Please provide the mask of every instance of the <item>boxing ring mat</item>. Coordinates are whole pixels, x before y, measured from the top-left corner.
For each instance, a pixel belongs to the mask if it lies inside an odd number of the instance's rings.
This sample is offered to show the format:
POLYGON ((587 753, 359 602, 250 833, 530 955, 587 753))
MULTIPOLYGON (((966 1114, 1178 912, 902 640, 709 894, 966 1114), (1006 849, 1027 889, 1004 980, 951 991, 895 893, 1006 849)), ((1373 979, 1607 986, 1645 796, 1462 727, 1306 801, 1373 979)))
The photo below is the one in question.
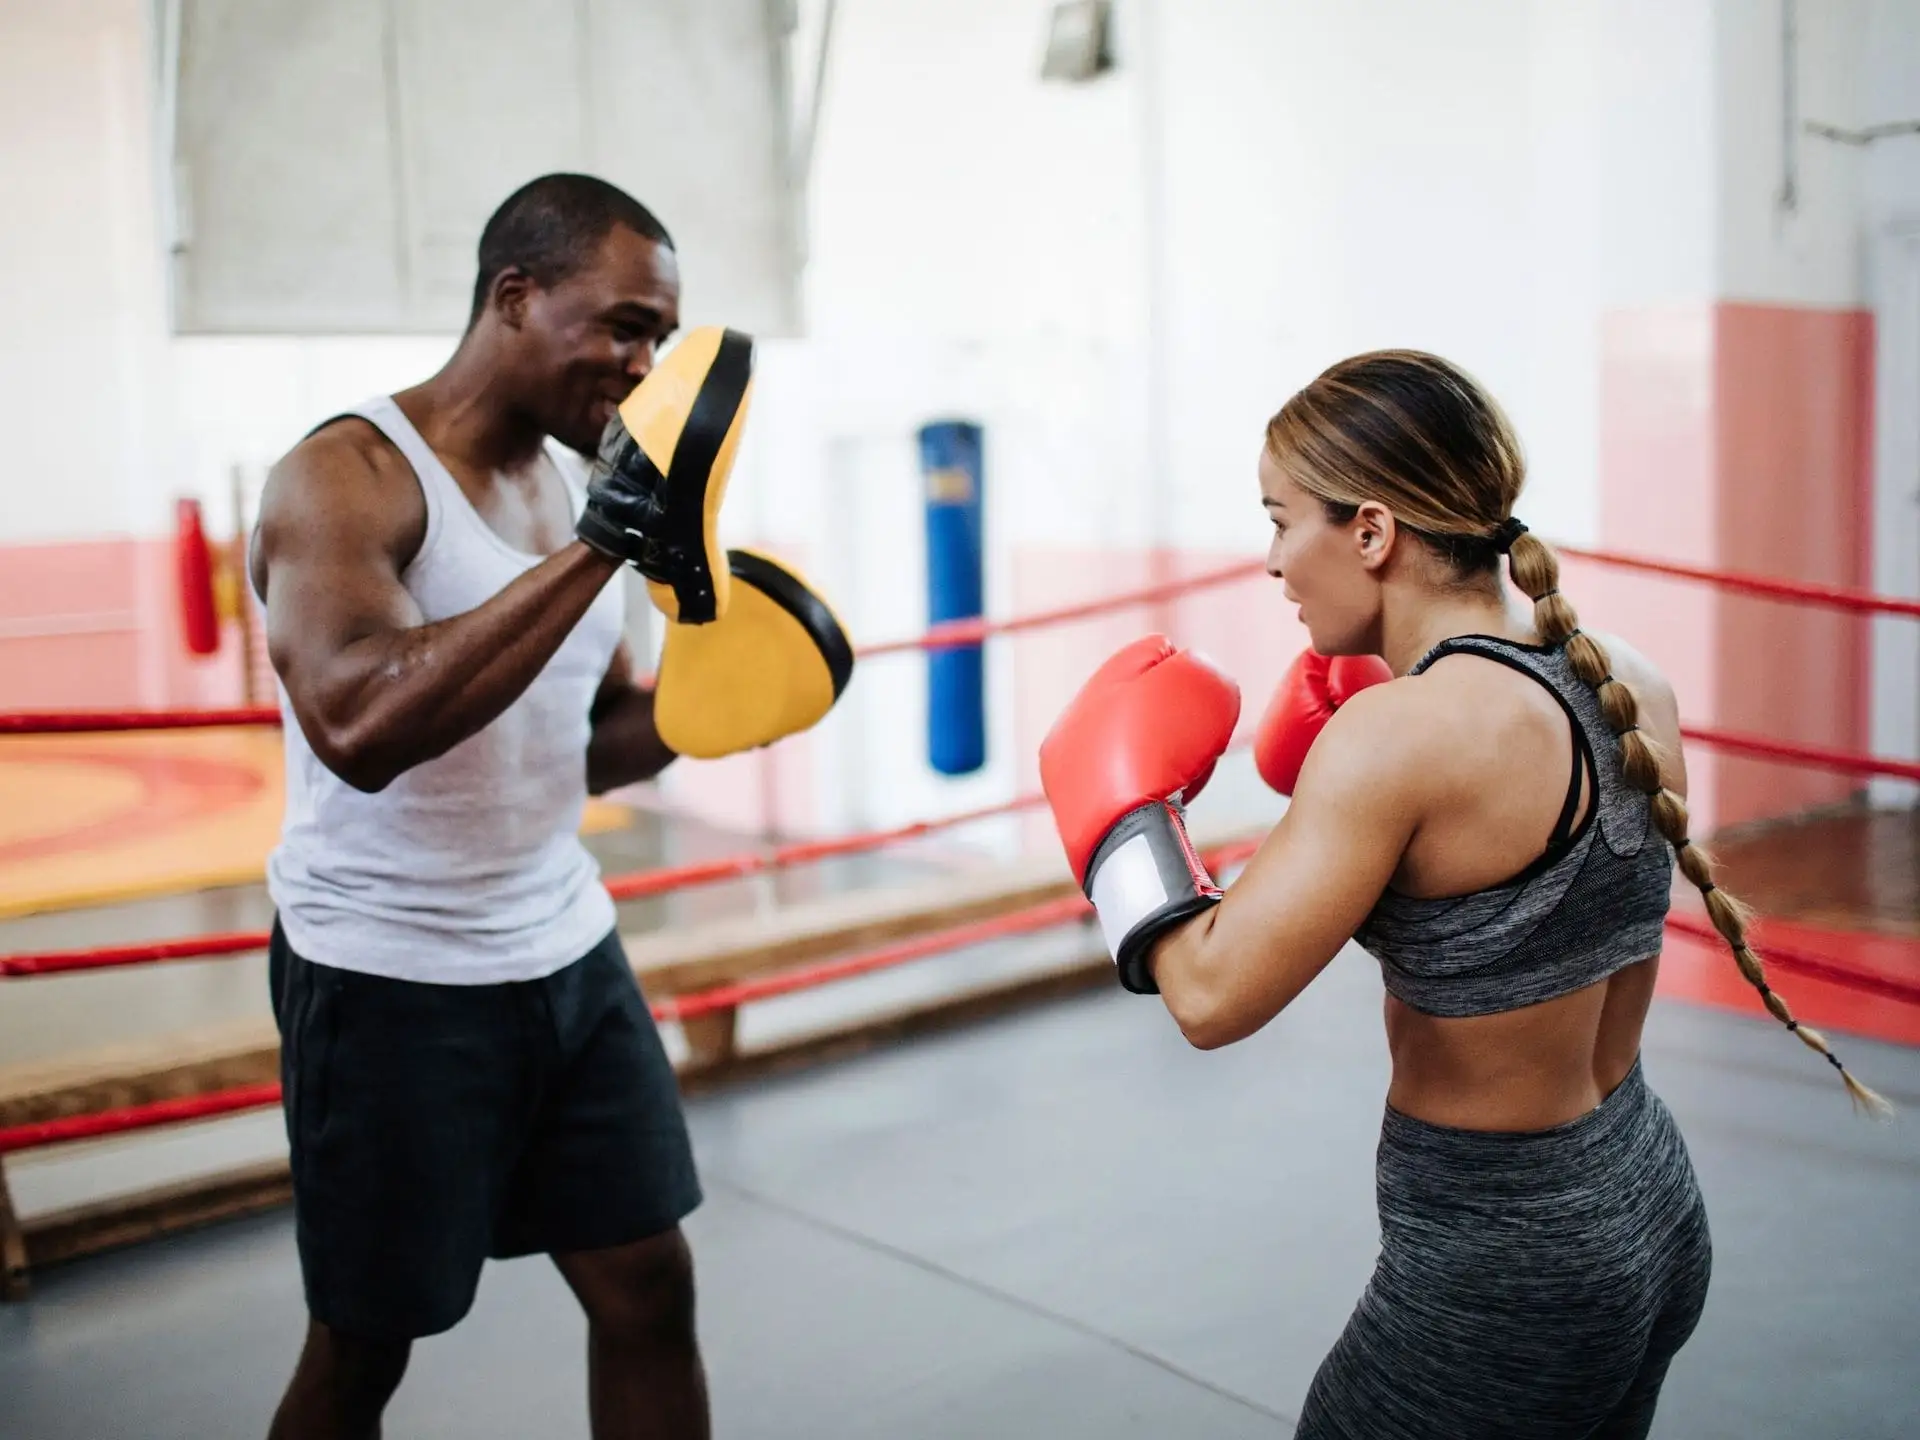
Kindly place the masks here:
MULTIPOLYGON (((285 800, 281 739, 276 729, 239 728, 0 738, 0 918, 263 881, 266 857, 277 840, 285 800)), ((592 799, 581 826, 589 834, 624 828, 631 818, 623 806, 592 799)))

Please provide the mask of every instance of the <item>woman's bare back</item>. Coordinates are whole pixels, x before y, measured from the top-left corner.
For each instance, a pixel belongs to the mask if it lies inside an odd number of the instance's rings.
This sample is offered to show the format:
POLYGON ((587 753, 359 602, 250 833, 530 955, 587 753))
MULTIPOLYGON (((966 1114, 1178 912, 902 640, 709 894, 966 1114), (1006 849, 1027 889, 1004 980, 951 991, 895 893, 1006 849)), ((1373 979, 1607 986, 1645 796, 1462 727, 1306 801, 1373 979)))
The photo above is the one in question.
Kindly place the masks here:
MULTIPOLYGON (((1401 859, 1392 889, 1415 898, 1440 898, 1492 888, 1512 879, 1540 856, 1560 816, 1576 766, 1574 737, 1565 712, 1543 685, 1507 667, 1472 655, 1453 655, 1401 683, 1422 688, 1419 710, 1447 733, 1446 770, 1437 779, 1439 800, 1423 818, 1401 859)), ((1384 1016, 1394 1066, 1388 1101, 1397 1110, 1432 1123, 1474 1130, 1534 1130, 1562 1123, 1589 1111, 1625 1077, 1637 1055, 1658 965, 1657 958, 1634 963, 1600 982, 1542 1003, 1488 1015, 1449 1019, 1421 1013, 1389 995, 1384 1016)), ((1640 704, 1642 729, 1664 750, 1666 785, 1685 794, 1677 711, 1670 686, 1645 660, 1616 638, 1604 638, 1617 676, 1632 687, 1640 704)), ((1590 779, 1581 775, 1575 821, 1593 804, 1590 779)))

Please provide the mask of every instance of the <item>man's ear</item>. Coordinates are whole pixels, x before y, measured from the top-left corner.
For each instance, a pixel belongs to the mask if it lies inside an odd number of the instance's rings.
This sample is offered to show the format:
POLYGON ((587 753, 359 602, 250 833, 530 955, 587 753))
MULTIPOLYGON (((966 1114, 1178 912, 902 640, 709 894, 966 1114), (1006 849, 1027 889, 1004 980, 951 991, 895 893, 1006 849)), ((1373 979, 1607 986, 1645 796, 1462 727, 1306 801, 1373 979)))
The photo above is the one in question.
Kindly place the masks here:
POLYGON ((505 324, 514 329, 521 328, 526 322, 528 306, 536 283, 523 268, 511 265, 504 268, 495 278, 490 289, 490 304, 505 324))
POLYGON ((1350 530, 1361 561, 1368 569, 1376 569, 1385 564, 1391 555, 1397 540, 1397 523, 1392 513, 1386 506, 1374 501, 1366 501, 1361 504, 1354 519, 1350 524, 1350 530))

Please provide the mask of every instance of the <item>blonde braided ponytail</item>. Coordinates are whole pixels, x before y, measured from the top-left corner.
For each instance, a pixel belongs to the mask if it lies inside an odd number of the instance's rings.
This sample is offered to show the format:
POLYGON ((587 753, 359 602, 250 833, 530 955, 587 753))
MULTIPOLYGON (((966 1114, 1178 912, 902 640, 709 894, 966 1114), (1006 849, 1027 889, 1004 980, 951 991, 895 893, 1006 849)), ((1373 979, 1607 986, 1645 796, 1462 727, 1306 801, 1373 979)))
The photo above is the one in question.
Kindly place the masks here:
POLYGON ((1402 532, 1422 546, 1459 582, 1498 588, 1498 567, 1503 552, 1513 584, 1534 603, 1534 626, 1544 643, 1564 647, 1575 673, 1593 689, 1618 744, 1625 781, 1649 796, 1654 822, 1675 850, 1680 869, 1702 893, 1711 921, 1772 1015, 1837 1069, 1856 1105, 1882 1116, 1892 1107, 1847 1071, 1822 1034, 1801 1024, 1770 985, 1762 962, 1748 942, 1749 909, 1716 885, 1710 857, 1689 838, 1687 804, 1663 783, 1660 750, 1639 727, 1637 700, 1629 687, 1611 674, 1611 659, 1601 643, 1580 629, 1576 612, 1559 590, 1559 565, 1551 549, 1510 516, 1526 479, 1524 457, 1512 427, 1496 401, 1467 373, 1442 358, 1416 350, 1381 350, 1358 355, 1333 365, 1292 397, 1267 424, 1267 452, 1301 488, 1318 498, 1333 521, 1344 524, 1369 500, 1387 505, 1402 532))
POLYGON ((1508 552, 1509 575, 1516 587, 1534 603, 1534 626, 1544 643, 1564 646, 1572 669, 1596 694, 1607 722, 1620 744, 1622 773, 1629 785, 1649 795, 1656 825, 1675 850, 1680 869, 1701 892, 1712 924, 1729 946, 1743 977, 1758 991, 1767 1009, 1807 1046, 1824 1056, 1839 1074, 1855 1104, 1877 1117, 1891 1114, 1891 1105, 1847 1070, 1822 1033, 1798 1022, 1783 998, 1769 984, 1763 964, 1747 940, 1751 909, 1716 885, 1711 857, 1688 836, 1689 815, 1684 799, 1663 785, 1660 749, 1638 726, 1638 705, 1631 688, 1611 674, 1611 659, 1603 645, 1579 627, 1576 612, 1560 591, 1558 561, 1550 547, 1512 522, 1519 533, 1508 552))

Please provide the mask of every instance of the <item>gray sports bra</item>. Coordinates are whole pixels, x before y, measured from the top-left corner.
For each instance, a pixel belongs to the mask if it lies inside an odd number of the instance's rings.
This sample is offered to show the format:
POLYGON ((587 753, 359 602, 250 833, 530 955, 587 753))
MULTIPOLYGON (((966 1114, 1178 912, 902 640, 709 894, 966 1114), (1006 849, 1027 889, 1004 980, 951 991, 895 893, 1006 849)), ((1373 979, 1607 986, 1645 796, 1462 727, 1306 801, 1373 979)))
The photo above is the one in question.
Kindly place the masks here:
POLYGON ((1472 654, 1501 663, 1536 680, 1553 694, 1571 722, 1575 741, 1573 775, 1559 821, 1541 857, 1509 882, 1462 896, 1426 900, 1386 891, 1356 934, 1355 939, 1381 963, 1387 990, 1415 1010, 1447 1018, 1482 1015, 1523 1007, 1575 991, 1659 952, 1670 899, 1672 851, 1652 820, 1650 798, 1624 783, 1617 741, 1604 719, 1596 693, 1573 672, 1564 650, 1471 634, 1441 642, 1412 669, 1416 675, 1449 654, 1472 654), (1584 776, 1592 777, 1592 800, 1578 824, 1574 824, 1584 776))

